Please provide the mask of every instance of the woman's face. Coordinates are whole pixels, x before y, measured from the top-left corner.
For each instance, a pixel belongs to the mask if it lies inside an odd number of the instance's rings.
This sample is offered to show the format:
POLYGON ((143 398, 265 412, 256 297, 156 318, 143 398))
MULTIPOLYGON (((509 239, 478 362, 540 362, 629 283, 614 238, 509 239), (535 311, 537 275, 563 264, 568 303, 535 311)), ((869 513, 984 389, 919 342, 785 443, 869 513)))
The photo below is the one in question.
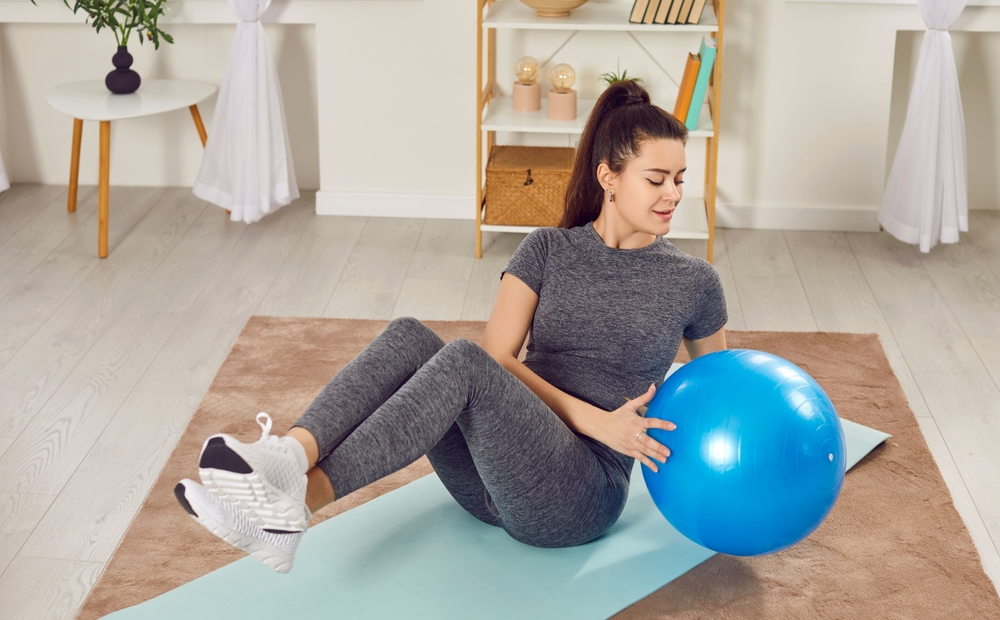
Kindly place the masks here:
POLYGON ((646 142, 641 148, 639 156, 628 163, 621 175, 605 174, 602 179, 602 172, 611 173, 610 169, 603 162, 598 169, 598 175, 606 189, 610 187, 614 194, 614 202, 609 204, 609 197, 605 191, 605 208, 614 207, 620 217, 637 231, 661 236, 669 233, 673 212, 681 200, 683 176, 687 168, 685 150, 682 142, 670 139, 659 139, 646 142))

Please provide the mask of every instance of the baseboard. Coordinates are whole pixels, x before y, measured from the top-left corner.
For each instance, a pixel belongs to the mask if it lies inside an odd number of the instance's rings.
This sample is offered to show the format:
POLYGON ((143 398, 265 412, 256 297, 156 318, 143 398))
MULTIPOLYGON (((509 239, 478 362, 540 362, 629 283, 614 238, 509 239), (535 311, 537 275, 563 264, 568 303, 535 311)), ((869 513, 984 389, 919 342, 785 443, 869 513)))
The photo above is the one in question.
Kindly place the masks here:
POLYGON ((878 207, 847 207, 825 206, 804 207, 799 206, 751 205, 736 205, 717 202, 716 209, 716 226, 722 228, 738 228, 784 230, 840 231, 851 232, 879 232, 878 207))
POLYGON ((451 195, 395 194, 354 193, 326 191, 320 190, 316 192, 316 214, 321 215, 360 216, 365 217, 401 217, 410 218, 475 220, 474 204, 476 199, 472 196, 451 195))
MULTIPOLYGON (((792 230, 816 230, 878 232, 877 208, 841 207, 808 207, 724 204, 719 202, 716 208, 716 226, 723 228, 746 228, 792 230)), ((316 192, 316 213, 320 215, 332 215, 374 217, 396 217, 473 220, 475 216, 473 196, 451 195, 385 194, 321 191, 316 192)))

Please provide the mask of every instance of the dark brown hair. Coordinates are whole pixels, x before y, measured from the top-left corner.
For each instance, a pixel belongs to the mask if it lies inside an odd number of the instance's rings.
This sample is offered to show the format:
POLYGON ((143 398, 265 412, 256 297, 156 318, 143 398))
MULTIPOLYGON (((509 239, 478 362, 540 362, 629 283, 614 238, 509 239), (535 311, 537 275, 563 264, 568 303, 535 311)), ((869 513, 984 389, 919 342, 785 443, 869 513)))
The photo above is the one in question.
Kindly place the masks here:
POLYGON ((601 212, 604 191, 597 178, 597 167, 603 160, 615 174, 620 174, 631 160, 638 156, 644 143, 651 140, 662 139, 680 140, 686 147, 688 129, 680 120, 656 105, 651 104, 648 92, 633 79, 614 82, 602 93, 589 116, 576 151, 574 164, 564 200, 564 212, 558 227, 567 228, 584 225, 597 219, 601 212))

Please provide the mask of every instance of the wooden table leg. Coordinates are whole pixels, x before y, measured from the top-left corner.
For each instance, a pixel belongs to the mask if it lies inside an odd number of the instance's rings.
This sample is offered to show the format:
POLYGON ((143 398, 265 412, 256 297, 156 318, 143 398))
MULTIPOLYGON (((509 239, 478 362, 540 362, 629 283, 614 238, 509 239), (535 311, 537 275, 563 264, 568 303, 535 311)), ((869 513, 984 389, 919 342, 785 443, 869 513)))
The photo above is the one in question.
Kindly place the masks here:
POLYGON ((109 182, 110 122, 111 121, 100 121, 100 156, 99 179, 99 220, 98 243, 98 256, 105 259, 108 254, 109 182))
MULTIPOLYGON (((206 145, 207 141, 207 133, 205 129, 198 109, 196 104, 192 104, 189 108, 203 146, 203 149, 206 145)), ((227 214, 231 214, 231 211, 227 209, 227 214)))
POLYGON ((76 208, 78 184, 79 162, 83 123, 82 119, 74 118, 73 136, 72 145, 70 175, 68 191, 67 206, 68 212, 75 212, 76 208))
POLYGON ((205 129, 196 104, 189 107, 192 116, 201 140, 203 147, 205 147, 207 140, 207 133, 205 129))

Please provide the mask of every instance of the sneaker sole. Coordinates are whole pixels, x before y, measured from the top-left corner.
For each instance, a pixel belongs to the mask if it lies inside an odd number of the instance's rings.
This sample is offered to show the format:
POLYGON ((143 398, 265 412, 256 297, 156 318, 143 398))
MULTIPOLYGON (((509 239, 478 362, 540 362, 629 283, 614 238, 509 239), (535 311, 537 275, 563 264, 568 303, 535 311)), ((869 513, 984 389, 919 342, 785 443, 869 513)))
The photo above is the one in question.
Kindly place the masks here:
POLYGON ((287 574, 292 568, 294 558, 285 553, 268 543, 241 534, 224 525, 212 517, 209 510, 202 510, 202 515, 196 511, 186 496, 184 483, 178 483, 175 487, 174 492, 175 496, 181 505, 192 518, 214 535, 229 544, 253 556, 267 566, 282 574, 287 574))
POLYGON ((203 449, 199 463, 199 475, 204 487, 217 498, 239 507, 254 525, 273 533, 289 533, 305 531, 308 526, 308 519, 301 506, 286 493, 268 483, 261 473, 254 470, 238 452, 239 444, 235 439, 233 446, 228 443, 229 435, 220 435, 209 439, 203 449))

